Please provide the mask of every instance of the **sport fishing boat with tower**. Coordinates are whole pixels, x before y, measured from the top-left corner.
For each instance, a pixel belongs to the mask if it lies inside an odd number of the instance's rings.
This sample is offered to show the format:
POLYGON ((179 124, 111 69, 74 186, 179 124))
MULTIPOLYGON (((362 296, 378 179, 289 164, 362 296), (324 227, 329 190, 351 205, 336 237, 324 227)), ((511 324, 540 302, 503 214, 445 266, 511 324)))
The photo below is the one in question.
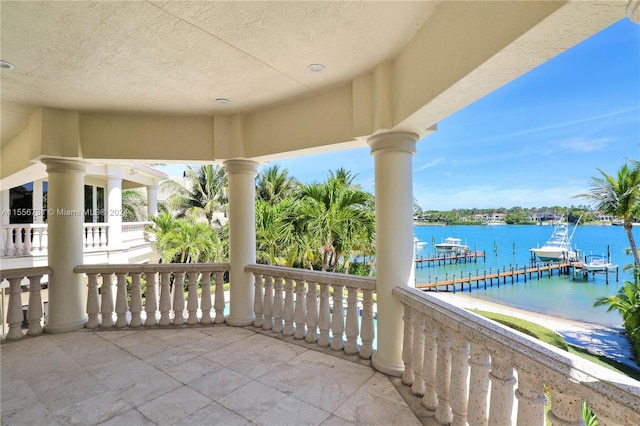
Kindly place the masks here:
POLYGON ((578 260, 578 252, 572 248, 572 239, 578 225, 579 219, 570 235, 569 232, 569 225, 562 221, 562 218, 556 224, 550 237, 542 247, 534 248, 530 249, 537 259, 544 262, 557 261, 574 261, 578 260))

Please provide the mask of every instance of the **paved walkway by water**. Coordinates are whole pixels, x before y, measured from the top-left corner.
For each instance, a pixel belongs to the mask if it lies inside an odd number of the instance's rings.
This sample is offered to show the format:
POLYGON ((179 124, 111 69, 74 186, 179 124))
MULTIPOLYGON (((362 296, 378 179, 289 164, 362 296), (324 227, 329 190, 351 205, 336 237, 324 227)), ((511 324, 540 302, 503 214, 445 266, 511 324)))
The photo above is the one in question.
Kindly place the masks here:
POLYGON ((430 295, 462 308, 477 309, 509 315, 521 318, 541 325, 557 332, 569 343, 587 349, 592 352, 601 354, 633 368, 640 369, 633 359, 630 345, 624 334, 624 328, 611 328, 599 325, 565 319, 528 311, 477 299, 461 293, 452 294, 431 292, 430 295))

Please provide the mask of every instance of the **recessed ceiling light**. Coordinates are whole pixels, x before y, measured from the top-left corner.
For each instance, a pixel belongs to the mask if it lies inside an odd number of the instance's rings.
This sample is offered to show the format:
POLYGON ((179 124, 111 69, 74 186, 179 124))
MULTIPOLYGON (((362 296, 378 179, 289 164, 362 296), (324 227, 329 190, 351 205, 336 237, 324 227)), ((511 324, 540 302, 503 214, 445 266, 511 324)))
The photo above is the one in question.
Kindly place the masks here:
POLYGON ((9 70, 15 69, 15 66, 9 62, 4 60, 0 60, 0 68, 5 69, 11 69, 9 70))
POLYGON ((307 66, 307 70, 313 73, 319 73, 323 72, 326 68, 324 65, 320 64, 311 64, 307 66))
POLYGON ((223 105, 227 105, 231 103, 232 102, 228 99, 224 98, 218 98, 214 101, 218 104, 223 105))

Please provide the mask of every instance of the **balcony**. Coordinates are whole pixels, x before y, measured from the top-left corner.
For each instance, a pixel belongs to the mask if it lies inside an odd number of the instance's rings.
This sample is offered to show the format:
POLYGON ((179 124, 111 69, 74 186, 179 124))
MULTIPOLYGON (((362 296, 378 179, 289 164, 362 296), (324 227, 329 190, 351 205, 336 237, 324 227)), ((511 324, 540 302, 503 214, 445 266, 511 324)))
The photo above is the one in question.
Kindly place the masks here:
MULTIPOLYGON (((121 224, 121 242, 117 244, 110 243, 108 236, 110 224, 104 223, 83 223, 83 247, 85 263, 110 263, 115 258, 121 261, 134 263, 147 262, 151 259, 153 252, 152 245, 145 230, 146 226, 154 224, 152 222, 126 222, 121 224)), ((4 268, 17 268, 46 266, 48 262, 48 224, 13 224, 11 225, 0 225, 0 256, 4 268)))
POLYGON ((121 424, 205 424, 214 418, 227 424, 471 424, 545 424, 545 416, 556 424, 581 424, 581 401, 587 402, 602 424, 640 424, 640 386, 638 382, 570 355, 411 288, 397 287, 392 294, 404 309, 404 331, 402 357, 405 367, 401 380, 374 371, 369 360, 374 351, 376 280, 366 278, 262 265, 249 265, 244 269, 255 277, 254 323, 243 328, 224 325, 225 304, 232 301, 222 286, 229 264, 160 265, 81 265, 74 270, 87 276, 87 324, 82 331, 42 336, 42 311, 37 283, 48 268, 1 272, 11 288, 7 319, 9 331, 2 346, 2 423, 121 424), (29 292, 28 327, 23 331, 21 295, 28 286, 35 289, 29 292), (546 400, 551 399, 551 410, 545 415, 546 400), (186 287, 186 293, 169 290, 186 287))

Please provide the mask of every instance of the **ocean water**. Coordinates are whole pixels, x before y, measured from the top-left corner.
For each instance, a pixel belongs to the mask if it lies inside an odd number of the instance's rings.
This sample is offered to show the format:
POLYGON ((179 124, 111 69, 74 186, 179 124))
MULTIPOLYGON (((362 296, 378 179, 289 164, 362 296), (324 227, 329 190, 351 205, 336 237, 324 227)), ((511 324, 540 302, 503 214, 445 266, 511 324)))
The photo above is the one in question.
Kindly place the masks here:
MULTIPOLYGON (((498 287, 495 280, 493 286, 484 291, 482 283, 479 290, 465 291, 465 295, 480 299, 544 314, 612 327, 621 327, 622 320, 617 312, 606 312, 606 307, 592 307, 597 297, 614 295, 625 281, 632 279, 632 274, 621 271, 625 265, 633 263, 632 257, 623 253, 629 245, 625 230, 620 226, 583 225, 577 227, 573 236, 573 244, 583 256, 591 254, 598 255, 610 253, 612 263, 619 265, 619 277, 617 283, 615 273, 610 273, 608 286, 604 274, 589 275, 588 279, 573 279, 572 275, 558 275, 557 271, 550 279, 546 276, 539 279, 535 277, 525 283, 522 277, 512 285, 510 279, 498 287)), ((529 249, 543 245, 553 230, 553 226, 513 225, 491 226, 416 226, 413 233, 427 245, 417 252, 417 257, 433 255, 433 244, 450 237, 459 238, 472 249, 486 251, 486 259, 478 259, 477 263, 471 262, 448 265, 416 267, 416 283, 435 281, 436 276, 440 281, 454 274, 459 277, 500 268, 528 264, 531 258, 529 249)), ((638 242, 638 230, 634 227, 634 236, 638 242)))

